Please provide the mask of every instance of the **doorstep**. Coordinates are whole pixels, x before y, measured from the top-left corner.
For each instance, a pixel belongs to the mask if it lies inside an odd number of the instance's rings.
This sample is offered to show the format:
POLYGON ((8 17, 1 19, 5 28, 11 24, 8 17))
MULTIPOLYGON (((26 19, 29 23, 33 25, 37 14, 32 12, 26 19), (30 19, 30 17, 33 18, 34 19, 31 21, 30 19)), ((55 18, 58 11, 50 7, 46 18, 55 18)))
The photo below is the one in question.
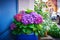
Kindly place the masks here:
POLYGON ((55 40, 55 39, 48 35, 47 37, 41 37, 41 40, 55 40))

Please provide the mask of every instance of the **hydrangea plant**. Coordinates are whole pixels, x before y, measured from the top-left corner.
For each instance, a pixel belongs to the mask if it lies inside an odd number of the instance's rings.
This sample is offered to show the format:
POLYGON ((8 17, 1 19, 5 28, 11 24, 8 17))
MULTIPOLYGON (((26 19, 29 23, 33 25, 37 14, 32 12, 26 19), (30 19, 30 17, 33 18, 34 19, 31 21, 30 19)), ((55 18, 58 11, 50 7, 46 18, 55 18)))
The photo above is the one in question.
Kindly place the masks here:
POLYGON ((10 27, 12 31, 12 33, 16 35, 17 34, 29 34, 34 33, 38 35, 38 34, 41 29, 42 28, 40 24, 43 22, 43 17, 39 14, 31 10, 22 11, 24 10, 20 11, 20 13, 16 14, 14 17, 14 19, 11 25, 10 26, 10 27))

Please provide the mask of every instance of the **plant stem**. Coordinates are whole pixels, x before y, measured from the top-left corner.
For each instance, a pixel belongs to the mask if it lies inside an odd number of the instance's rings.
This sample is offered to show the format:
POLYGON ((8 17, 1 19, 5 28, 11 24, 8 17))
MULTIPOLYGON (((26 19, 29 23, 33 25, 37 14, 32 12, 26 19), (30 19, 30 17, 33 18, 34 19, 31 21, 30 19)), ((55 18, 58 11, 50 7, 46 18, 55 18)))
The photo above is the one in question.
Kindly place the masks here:
POLYGON ((38 40, 40 40, 40 34, 38 32, 38 40))

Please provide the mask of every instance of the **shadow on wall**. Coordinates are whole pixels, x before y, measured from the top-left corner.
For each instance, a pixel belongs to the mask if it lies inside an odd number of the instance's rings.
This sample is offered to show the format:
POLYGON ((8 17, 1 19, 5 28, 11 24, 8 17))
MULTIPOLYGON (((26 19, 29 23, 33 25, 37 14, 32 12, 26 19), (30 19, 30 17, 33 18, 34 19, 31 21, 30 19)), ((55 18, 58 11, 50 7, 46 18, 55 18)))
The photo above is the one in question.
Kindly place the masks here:
MULTIPOLYGON (((16 14, 16 0, 0 0, 0 40, 11 40, 11 38, 13 38, 13 36, 11 36, 12 34, 10 33, 9 25, 10 25, 10 23, 12 22, 13 19, 13 16, 16 14)), ((13 39, 12 40, 13 40, 13 39)))

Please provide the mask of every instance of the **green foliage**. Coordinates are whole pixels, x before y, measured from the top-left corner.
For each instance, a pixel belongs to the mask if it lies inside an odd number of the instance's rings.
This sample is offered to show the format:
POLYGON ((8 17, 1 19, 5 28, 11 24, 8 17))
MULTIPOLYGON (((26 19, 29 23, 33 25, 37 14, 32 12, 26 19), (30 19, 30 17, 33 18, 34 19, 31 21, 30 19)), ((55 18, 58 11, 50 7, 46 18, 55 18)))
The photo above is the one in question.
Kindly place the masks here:
POLYGON ((57 26, 55 23, 54 26, 53 24, 48 32, 49 35, 56 38, 60 38, 60 30, 57 26))
MULTIPOLYGON (((50 35, 53 35, 53 31, 51 30, 56 30, 57 31, 55 28, 55 25, 57 27, 56 24, 51 21, 49 12, 44 12, 42 11, 42 7, 47 6, 43 3, 42 3, 38 6, 37 7, 38 3, 37 4, 35 0, 35 5, 34 10, 41 15, 42 15, 42 16, 44 20, 45 21, 41 24, 39 24, 43 27, 41 28, 40 26, 41 30, 39 30, 40 36, 44 37, 44 33, 47 29, 48 30, 50 35), (53 27, 53 25, 54 25, 54 26, 53 27), (51 28, 52 27, 54 28, 51 28), (49 31, 49 29, 50 29, 50 30, 49 31)), ((54 33, 57 33, 55 31, 54 31, 54 33)), ((38 26, 38 28, 39 28, 39 27, 38 26)), ((58 29, 59 28, 57 28, 57 29, 58 29)), ((54 34, 54 35, 55 35, 55 34, 54 34)))
MULTIPOLYGON (((34 5, 34 10, 39 14, 42 13, 42 9, 40 8, 36 5, 34 5)), ((41 14, 41 15, 42 15, 43 14, 41 14)))
POLYGON ((26 13, 30 14, 29 13, 33 11, 34 10, 30 10, 28 9, 27 8, 26 13))
MULTIPOLYGON (((48 12, 43 12, 42 9, 43 6, 47 6, 43 3, 41 3, 38 7, 39 2, 38 4, 35 0, 34 10, 43 17, 43 18, 45 22, 44 21, 41 25, 40 23, 37 28, 38 28, 38 32, 42 38, 43 37, 45 36, 45 33, 47 26, 50 26, 48 25, 50 21, 49 15, 48 17, 48 12), (49 20, 48 21, 48 19, 49 19, 49 20)), ((37 25, 36 24, 36 26, 37 26, 37 25)), ((37 35, 37 32, 36 33, 37 35)))
MULTIPOLYGON (((60 38, 60 30, 57 26, 55 22, 54 24, 50 18, 50 16, 49 12, 44 12, 42 11, 42 7, 44 7, 46 5, 43 3, 40 4, 38 2, 35 1, 35 3, 34 10, 41 15, 42 15, 42 16, 44 20, 45 21, 41 24, 39 24, 43 27, 41 28, 40 26, 41 30, 39 30, 40 36, 43 37, 44 37, 44 33, 47 29, 48 30, 48 34, 52 36, 53 37, 55 37, 60 38), (37 5, 39 4, 39 6, 37 5)), ((46 6, 46 7, 47 7, 48 6, 46 6)), ((39 28, 39 27, 38 26, 38 28, 39 28)), ((37 35, 37 32, 36 33, 37 35)))
POLYGON ((16 35, 17 34, 22 34, 22 33, 26 34, 30 34, 34 32, 36 36, 37 34, 38 36, 38 31, 42 30, 42 25, 38 24, 32 24, 24 25, 23 23, 19 22, 14 19, 13 23, 15 23, 17 27, 13 30, 12 29, 12 33, 16 35))
POLYGON ((14 19, 13 23, 15 23, 17 27, 18 28, 14 29, 12 33, 15 34, 19 34, 23 33, 28 34, 32 33, 32 30, 31 29, 35 26, 32 24, 26 25, 22 24, 24 23, 18 22, 14 19))

